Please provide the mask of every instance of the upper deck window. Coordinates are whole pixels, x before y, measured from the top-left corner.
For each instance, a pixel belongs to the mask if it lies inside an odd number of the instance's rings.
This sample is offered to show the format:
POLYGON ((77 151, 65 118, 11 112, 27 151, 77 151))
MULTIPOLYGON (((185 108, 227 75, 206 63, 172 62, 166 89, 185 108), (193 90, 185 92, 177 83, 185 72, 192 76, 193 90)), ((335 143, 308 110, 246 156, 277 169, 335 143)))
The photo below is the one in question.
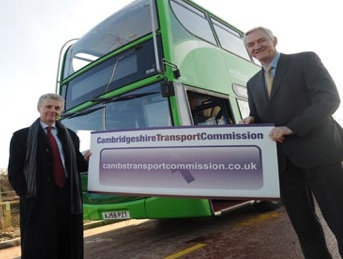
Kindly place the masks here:
POLYGON ((212 18, 211 18, 215 31, 217 35, 222 48, 250 61, 249 53, 248 55, 248 53, 244 45, 244 43, 240 35, 237 31, 235 31, 222 23, 212 18))
MULTIPOLYGON (((65 69, 63 75, 63 79, 85 66, 103 56, 139 38, 152 32, 150 0, 137 0, 115 13, 99 24, 78 40, 68 51, 65 69)), ((158 24, 154 13, 155 24, 158 24)))
POLYGON ((195 35, 213 44, 217 44, 216 43, 214 36, 209 23, 206 17, 205 13, 182 1, 178 0, 174 0, 170 2, 173 10, 176 16, 179 20, 182 25, 190 32, 195 35))
POLYGON ((245 47, 240 33, 215 19, 211 18, 203 11, 181 0, 170 0, 171 6, 177 18, 184 27, 186 29, 191 33, 196 36, 205 40, 215 45, 220 45, 221 48, 226 50, 247 60, 251 60, 249 55, 245 47), (214 35, 216 35, 220 43, 217 43, 214 35), (213 31, 210 24, 213 24, 214 31, 213 31))
MULTIPOLYGON (((157 72, 153 52, 153 41, 149 40, 134 48, 128 50, 101 63, 68 82, 69 83, 61 85, 66 101, 65 109, 68 110, 82 103, 95 98, 102 94, 106 93, 147 77, 157 74, 157 72)), ((159 55, 161 55, 161 43, 159 39, 157 42, 158 45, 159 55)))

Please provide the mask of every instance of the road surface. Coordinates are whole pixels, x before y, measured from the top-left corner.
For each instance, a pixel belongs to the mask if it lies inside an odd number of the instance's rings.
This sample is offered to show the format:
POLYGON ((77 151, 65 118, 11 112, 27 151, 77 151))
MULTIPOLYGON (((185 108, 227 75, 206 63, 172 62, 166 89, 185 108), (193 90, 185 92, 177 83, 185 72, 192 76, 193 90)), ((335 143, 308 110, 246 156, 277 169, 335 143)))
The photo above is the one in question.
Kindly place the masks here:
MULTIPOLYGON (((272 259, 303 259, 297 239, 283 208, 270 212, 262 213, 250 210, 243 210, 217 217, 209 218, 152 220, 130 220, 91 229, 85 231, 85 259, 164 259, 173 259, 177 258, 186 259, 272 259)), ((0 250, 0 258, 15 259, 20 259, 20 246, 0 250)), ((340 259, 334 237, 324 222, 328 243, 334 259, 340 259)))

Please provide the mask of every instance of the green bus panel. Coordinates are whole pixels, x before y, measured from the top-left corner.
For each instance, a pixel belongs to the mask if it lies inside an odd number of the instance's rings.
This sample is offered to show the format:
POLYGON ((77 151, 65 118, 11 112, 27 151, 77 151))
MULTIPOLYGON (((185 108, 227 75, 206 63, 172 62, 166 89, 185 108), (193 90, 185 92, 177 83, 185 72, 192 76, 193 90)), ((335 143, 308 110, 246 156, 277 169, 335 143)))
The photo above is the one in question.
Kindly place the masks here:
POLYGON ((194 217, 213 216, 211 209, 210 202, 208 199, 194 199, 178 198, 156 197, 146 198, 146 210, 148 218, 181 218, 194 217))

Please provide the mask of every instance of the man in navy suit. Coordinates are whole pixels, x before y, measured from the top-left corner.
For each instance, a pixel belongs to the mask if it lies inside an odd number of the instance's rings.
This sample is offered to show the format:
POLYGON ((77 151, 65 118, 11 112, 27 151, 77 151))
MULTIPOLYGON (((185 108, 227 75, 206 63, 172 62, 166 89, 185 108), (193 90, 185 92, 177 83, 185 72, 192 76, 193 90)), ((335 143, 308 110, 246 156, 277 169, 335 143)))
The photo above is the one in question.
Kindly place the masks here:
POLYGON ((292 224, 298 236, 305 258, 332 258, 327 248, 322 227, 316 215, 314 199, 316 200, 327 223, 337 239, 340 255, 343 256, 343 171, 342 167, 343 151, 343 130, 332 116, 341 103, 335 83, 317 55, 312 52, 306 52, 288 55, 276 51, 277 39, 268 28, 258 27, 248 31, 245 35, 244 41, 247 49, 252 56, 261 62, 263 68, 249 80, 247 84, 250 110, 250 116, 241 120, 242 124, 261 123, 272 123, 276 126, 271 130, 269 137, 277 143, 281 197, 292 224), (269 95, 266 84, 268 78, 266 73, 270 69, 273 78, 269 95))
POLYGON ((10 145, 10 155, 8 169, 9 180, 13 188, 20 197, 21 259, 83 259, 83 222, 81 188, 79 172, 88 170, 89 151, 82 155, 79 150, 79 139, 75 133, 58 121, 64 106, 64 98, 54 93, 40 96, 37 107, 40 116, 31 126, 17 131, 13 135, 10 145), (47 136, 47 127, 50 131, 51 126, 53 136, 57 144, 57 156, 61 164, 61 175, 64 175, 62 184, 55 181, 54 168, 55 161, 53 153, 53 147, 50 143, 47 136))

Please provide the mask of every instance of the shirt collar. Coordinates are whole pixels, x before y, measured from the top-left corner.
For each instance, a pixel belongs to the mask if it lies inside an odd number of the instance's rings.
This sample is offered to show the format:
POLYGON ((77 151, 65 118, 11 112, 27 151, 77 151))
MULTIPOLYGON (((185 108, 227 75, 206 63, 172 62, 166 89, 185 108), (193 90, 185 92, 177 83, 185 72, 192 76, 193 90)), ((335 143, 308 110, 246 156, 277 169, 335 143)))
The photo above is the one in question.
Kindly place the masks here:
MULTIPOLYGON (((270 66, 274 68, 278 67, 277 66, 277 62, 278 63, 280 57, 280 53, 278 52, 277 51, 275 56, 269 65, 270 66)), ((266 66, 263 66, 264 70, 266 69, 266 66)))
MULTIPOLYGON (((40 123, 43 129, 47 129, 45 128, 49 127, 49 125, 44 123, 45 122, 40 121, 40 123)), ((53 128, 57 127, 55 125, 55 123, 50 126, 53 128)))

